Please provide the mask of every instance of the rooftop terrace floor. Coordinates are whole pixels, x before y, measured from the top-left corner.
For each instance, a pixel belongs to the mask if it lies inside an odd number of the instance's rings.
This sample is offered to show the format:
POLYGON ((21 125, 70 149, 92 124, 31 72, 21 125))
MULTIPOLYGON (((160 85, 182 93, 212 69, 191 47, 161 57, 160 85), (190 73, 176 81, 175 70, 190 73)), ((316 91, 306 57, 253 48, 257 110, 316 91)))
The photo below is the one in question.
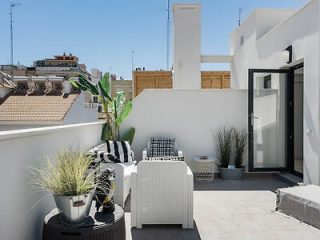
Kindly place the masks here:
POLYGON ((181 226, 159 225, 144 226, 142 229, 131 228, 130 217, 130 198, 126 204, 126 234, 128 240, 172 240, 195 240, 199 239, 206 240, 231 240, 235 239, 244 240, 275 240, 279 239, 284 240, 288 239, 293 240, 298 239, 309 240, 320 239, 320 230, 314 228, 275 211, 276 196, 275 191, 277 188, 288 187, 289 185, 281 180, 275 175, 255 175, 251 176, 247 176, 241 181, 228 181, 215 178, 214 182, 203 183, 195 182, 194 199, 194 229, 190 230, 181 229, 181 226))

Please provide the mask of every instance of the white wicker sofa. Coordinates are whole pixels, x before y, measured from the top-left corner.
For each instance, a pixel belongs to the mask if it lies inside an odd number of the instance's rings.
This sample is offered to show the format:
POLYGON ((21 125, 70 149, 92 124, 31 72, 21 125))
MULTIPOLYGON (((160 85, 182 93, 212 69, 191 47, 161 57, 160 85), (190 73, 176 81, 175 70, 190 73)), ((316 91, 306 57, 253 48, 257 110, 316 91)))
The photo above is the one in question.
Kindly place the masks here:
POLYGON ((193 228, 193 175, 190 169, 184 161, 156 161, 141 161, 138 163, 136 171, 132 172, 131 177, 131 221, 132 227, 141 228, 143 224, 182 224, 182 228, 193 228))
MULTIPOLYGON (((101 166, 100 170, 102 171, 107 168, 114 168, 115 174, 115 182, 116 186, 114 195, 114 199, 115 203, 123 207, 128 196, 131 188, 131 173, 134 171, 135 167, 136 161, 120 163, 112 163, 100 162, 100 159, 98 159, 98 157, 94 160, 101 163, 100 167, 101 166)), ((106 148, 106 143, 103 143, 90 150, 91 153, 98 149, 98 150, 107 151, 106 148)))

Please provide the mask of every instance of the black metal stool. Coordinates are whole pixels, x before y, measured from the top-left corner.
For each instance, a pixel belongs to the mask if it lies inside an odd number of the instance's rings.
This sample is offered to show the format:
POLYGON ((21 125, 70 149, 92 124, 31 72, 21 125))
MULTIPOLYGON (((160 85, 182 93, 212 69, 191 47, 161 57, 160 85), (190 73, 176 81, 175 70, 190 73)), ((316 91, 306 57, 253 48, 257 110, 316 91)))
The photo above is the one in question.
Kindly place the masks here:
POLYGON ((112 213, 95 212, 94 203, 93 203, 91 208, 90 215, 87 222, 81 225, 73 226, 65 224, 61 219, 60 214, 57 209, 52 210, 45 218, 43 228, 43 240, 55 240, 59 239, 70 240, 98 239, 115 240, 126 240, 125 224, 124 213, 123 209, 119 206, 115 204, 115 211, 112 213))

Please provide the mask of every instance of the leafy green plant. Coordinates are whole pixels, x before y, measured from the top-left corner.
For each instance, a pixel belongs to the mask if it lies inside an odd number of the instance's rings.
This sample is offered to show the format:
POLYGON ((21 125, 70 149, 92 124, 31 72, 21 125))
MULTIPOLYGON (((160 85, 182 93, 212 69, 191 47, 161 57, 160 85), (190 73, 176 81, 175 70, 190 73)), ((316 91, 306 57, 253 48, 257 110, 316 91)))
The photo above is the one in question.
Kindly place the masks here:
POLYGON ((233 138, 233 136, 234 128, 228 128, 224 127, 219 129, 216 135, 216 139, 217 143, 216 142, 217 159, 219 163, 219 166, 223 168, 228 168, 232 154, 233 138))
POLYGON ((243 165, 244 160, 243 157, 245 151, 248 143, 247 140, 248 135, 245 129, 236 129, 233 131, 234 139, 234 153, 235 167, 237 168, 241 168, 243 165))
POLYGON ((101 140, 120 140, 120 125, 129 114, 132 108, 132 101, 126 101, 124 92, 122 91, 117 92, 113 100, 109 94, 110 90, 109 73, 103 75, 103 79, 99 81, 97 85, 85 79, 85 77, 81 75, 79 77, 79 81, 69 80, 72 85, 76 88, 80 90, 89 92, 93 95, 98 97, 99 101, 102 105, 106 123, 104 125, 102 131, 101 140))
POLYGON ((71 196, 80 195, 88 193, 97 188, 107 191, 107 186, 102 186, 98 180, 97 175, 98 169, 93 169, 89 171, 89 167, 92 161, 92 157, 87 155, 88 154, 75 150, 70 149, 63 150, 58 153, 56 161, 54 164, 49 158, 41 168, 35 168, 31 170, 32 176, 32 183, 40 189, 51 191, 53 194, 61 196, 71 196))
POLYGON ((123 141, 128 141, 131 145, 132 143, 134 138, 135 132, 135 128, 131 128, 126 131, 128 132, 126 132, 121 136, 120 140, 123 141))

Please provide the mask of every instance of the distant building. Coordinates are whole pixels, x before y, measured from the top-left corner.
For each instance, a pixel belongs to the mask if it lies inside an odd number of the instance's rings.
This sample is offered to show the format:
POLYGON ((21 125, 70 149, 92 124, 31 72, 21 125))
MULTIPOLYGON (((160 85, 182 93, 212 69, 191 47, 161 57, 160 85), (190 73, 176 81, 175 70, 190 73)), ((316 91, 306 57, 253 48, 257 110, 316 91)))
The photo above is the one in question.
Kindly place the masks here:
POLYGON ((117 92, 120 91, 124 91, 126 99, 127 100, 132 100, 133 96, 132 91, 133 87, 132 84, 132 80, 111 80, 111 97, 113 98, 115 97, 117 92))
POLYGON ((24 76, 26 75, 27 67, 22 65, 12 65, 14 66, 8 65, 0 65, 0 71, 11 75, 13 73, 14 76, 24 76))
POLYGON ((91 68, 91 81, 95 84, 97 84, 102 78, 102 72, 98 69, 93 68, 92 70, 91 68))
POLYGON ((55 58, 48 58, 40 60, 38 60, 34 62, 34 66, 36 71, 36 75, 50 75, 61 76, 65 78, 76 77, 79 75, 83 75, 88 79, 90 79, 90 74, 86 69, 86 68, 85 64, 81 64, 79 63, 79 59, 78 57, 71 54, 67 55, 65 53, 62 55, 57 55, 53 57, 55 58))
MULTIPOLYGON (((97 108, 98 106, 98 97, 86 92, 85 101, 85 102, 90 104, 87 104, 91 107, 93 107, 97 108)), ((102 72, 98 69, 91 69, 91 82, 95 84, 99 84, 98 83, 102 78, 102 72)))

